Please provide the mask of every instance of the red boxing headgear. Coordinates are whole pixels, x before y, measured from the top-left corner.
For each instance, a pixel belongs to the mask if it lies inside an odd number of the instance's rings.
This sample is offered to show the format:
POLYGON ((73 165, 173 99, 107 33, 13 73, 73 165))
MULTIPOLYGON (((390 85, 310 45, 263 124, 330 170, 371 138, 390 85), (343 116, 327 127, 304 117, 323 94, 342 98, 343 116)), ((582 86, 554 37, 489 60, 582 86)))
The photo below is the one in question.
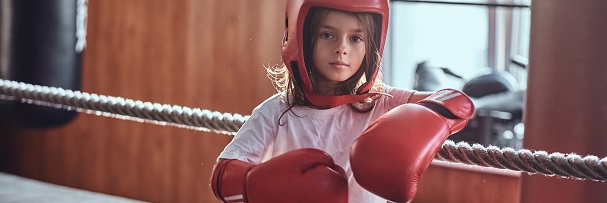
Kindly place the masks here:
POLYGON ((316 94, 314 92, 304 59, 303 42, 304 25, 307 15, 312 7, 321 7, 350 12, 362 12, 378 14, 381 18, 381 25, 378 25, 381 34, 377 40, 378 46, 378 52, 381 57, 387 33, 389 14, 389 0, 287 0, 284 38, 282 52, 282 59, 291 74, 296 81, 295 82, 303 86, 303 90, 308 100, 314 105, 328 108, 359 101, 377 94, 369 92, 374 83, 380 67, 380 60, 377 61, 370 79, 359 87, 355 95, 345 95, 331 96, 316 94))

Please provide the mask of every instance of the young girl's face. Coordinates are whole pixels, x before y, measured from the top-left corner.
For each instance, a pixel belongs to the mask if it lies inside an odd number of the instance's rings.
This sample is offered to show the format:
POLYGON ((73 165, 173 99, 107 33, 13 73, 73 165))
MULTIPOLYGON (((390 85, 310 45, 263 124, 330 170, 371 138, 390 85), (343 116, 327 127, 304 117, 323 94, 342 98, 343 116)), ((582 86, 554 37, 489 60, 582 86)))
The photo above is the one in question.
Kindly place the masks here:
POLYGON ((344 81, 354 75, 360 67, 365 56, 366 49, 365 44, 366 36, 364 36, 363 29, 361 22, 351 14, 337 11, 329 11, 326 17, 321 21, 319 31, 316 37, 316 43, 314 47, 312 56, 314 65, 320 74, 317 81, 320 88, 327 89, 335 85, 336 83, 344 81))

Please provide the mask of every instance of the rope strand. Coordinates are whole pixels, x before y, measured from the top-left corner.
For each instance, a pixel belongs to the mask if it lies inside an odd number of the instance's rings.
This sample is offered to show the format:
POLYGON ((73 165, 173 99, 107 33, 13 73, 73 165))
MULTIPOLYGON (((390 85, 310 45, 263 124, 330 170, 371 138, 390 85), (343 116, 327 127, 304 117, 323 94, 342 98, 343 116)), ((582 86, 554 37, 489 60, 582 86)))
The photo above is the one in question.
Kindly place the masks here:
POLYGON ((478 144, 471 146, 465 142, 455 143, 448 139, 443 145, 435 159, 441 160, 495 168, 506 169, 525 172, 529 174, 543 174, 549 176, 555 176, 568 177, 576 179, 589 179, 601 181, 607 180, 607 158, 600 159, 595 156, 590 156, 582 157, 576 154, 566 154, 556 153, 548 154, 543 151, 532 152, 529 150, 523 149, 517 151, 511 148, 504 148, 502 149, 492 146, 486 148, 478 144))
MULTIPOLYGON (((0 99, 9 100, 21 100, 21 102, 70 110, 74 110, 85 113, 141 122, 146 122, 161 125, 168 125, 182 128, 219 133, 233 136, 249 117, 236 114, 222 113, 208 110, 147 102, 117 97, 93 94, 78 91, 66 90, 60 88, 35 85, 0 79, 0 99)), ((526 172, 530 174, 543 174, 549 176, 557 176, 578 179, 589 179, 597 181, 607 181, 607 157, 600 159, 593 155, 582 157, 575 154, 548 153, 543 151, 532 152, 526 149, 516 150, 512 148, 500 148, 493 146, 485 147, 479 144, 471 145, 465 142, 455 143, 448 139, 437 153, 435 159, 452 162, 526 172)))
POLYGON ((19 99, 23 102, 26 103, 78 111, 79 112, 141 122, 146 122, 161 125, 168 125, 178 127, 224 134, 234 135, 249 117, 236 114, 222 113, 214 111, 204 110, 196 108, 194 109, 179 106, 138 101, 117 97, 93 94, 77 91, 67 90, 60 88, 35 85, 0 79, 0 91, 1 99, 10 100, 15 100, 19 99))

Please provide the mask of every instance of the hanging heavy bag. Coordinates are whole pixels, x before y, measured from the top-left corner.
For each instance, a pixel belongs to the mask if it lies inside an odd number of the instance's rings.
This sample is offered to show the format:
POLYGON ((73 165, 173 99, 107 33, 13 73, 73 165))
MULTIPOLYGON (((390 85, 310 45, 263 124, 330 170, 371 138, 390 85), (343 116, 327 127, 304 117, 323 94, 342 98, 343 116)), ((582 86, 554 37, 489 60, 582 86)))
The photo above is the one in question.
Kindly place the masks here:
MULTIPOLYGON (((8 42, 3 44, 9 52, 3 53, 8 61, 7 66, 0 76, 5 79, 39 85, 57 87, 73 90, 80 90, 80 85, 82 52, 84 48, 86 32, 86 0, 11 0, 9 9, 3 9, 3 23, 8 22, 10 26, 4 26, 3 35, 7 34, 8 42)), ((60 126, 70 121, 76 116, 77 112, 45 106, 23 103, 19 101, 9 101, 5 100, 0 103, 1 113, 0 117, 8 123, 23 127, 40 129, 60 126)))

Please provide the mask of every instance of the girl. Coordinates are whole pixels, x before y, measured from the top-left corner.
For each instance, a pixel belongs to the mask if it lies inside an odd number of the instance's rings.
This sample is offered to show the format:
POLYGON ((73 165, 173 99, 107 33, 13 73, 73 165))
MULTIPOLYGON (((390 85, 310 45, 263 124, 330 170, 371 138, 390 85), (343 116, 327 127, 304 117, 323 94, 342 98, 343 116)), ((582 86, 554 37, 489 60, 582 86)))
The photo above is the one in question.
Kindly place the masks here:
POLYGON ((255 108, 250 118, 220 155, 213 175, 212 188, 217 197, 226 202, 234 200, 281 202, 291 201, 308 202, 331 202, 345 200, 351 202, 368 202, 385 201, 364 189, 354 180, 349 161, 349 149, 354 141, 370 123, 389 110, 404 103, 421 100, 431 94, 393 88, 382 83, 380 73, 380 60, 387 32, 388 18, 388 0, 287 0, 286 29, 283 43, 282 58, 285 66, 268 69, 268 73, 279 93, 271 97, 255 108), (321 172, 303 178, 286 172, 286 168, 304 168, 300 174, 308 173, 312 165, 321 172), (313 179, 325 182, 315 182, 305 185, 313 179), (345 197, 340 188, 342 184, 345 188, 345 197))

